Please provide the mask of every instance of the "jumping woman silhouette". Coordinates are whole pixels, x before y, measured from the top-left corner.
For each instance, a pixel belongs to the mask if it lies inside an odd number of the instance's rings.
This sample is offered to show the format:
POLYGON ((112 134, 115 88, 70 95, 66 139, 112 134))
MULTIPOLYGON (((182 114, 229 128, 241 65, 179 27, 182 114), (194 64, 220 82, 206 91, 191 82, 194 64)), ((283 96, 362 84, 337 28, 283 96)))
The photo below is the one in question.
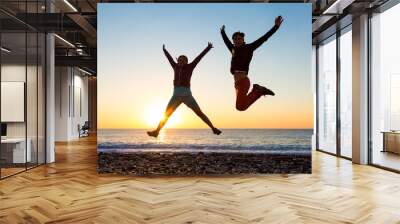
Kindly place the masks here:
POLYGON ((179 56, 176 63, 173 59, 169 53, 165 48, 165 45, 163 45, 163 50, 166 56, 174 71, 174 88, 173 95, 170 100, 168 104, 164 114, 164 118, 160 121, 158 126, 155 130, 146 132, 150 136, 157 137, 160 131, 164 126, 169 118, 181 103, 183 103, 193 110, 212 130, 214 134, 218 135, 222 132, 213 126, 212 122, 209 119, 202 111, 196 101, 192 95, 190 87, 190 82, 193 71, 196 66, 205 54, 214 46, 209 42, 207 47, 190 63, 188 63, 188 58, 184 55, 179 56))

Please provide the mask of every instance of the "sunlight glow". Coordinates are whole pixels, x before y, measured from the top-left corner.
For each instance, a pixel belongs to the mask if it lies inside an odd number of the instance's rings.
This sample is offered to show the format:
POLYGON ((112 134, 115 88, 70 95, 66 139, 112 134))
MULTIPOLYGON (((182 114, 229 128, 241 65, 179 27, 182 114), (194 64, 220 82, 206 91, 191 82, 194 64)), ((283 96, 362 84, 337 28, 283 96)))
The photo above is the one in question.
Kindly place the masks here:
MULTIPOLYGON (((146 123, 149 127, 153 127, 156 128, 158 124, 164 117, 165 105, 162 103, 157 103, 145 107, 145 109, 143 113, 143 117, 144 123, 146 123)), ((172 115, 167 122, 168 123, 164 126, 167 128, 176 127, 182 120, 182 113, 178 110, 176 110, 172 115)))

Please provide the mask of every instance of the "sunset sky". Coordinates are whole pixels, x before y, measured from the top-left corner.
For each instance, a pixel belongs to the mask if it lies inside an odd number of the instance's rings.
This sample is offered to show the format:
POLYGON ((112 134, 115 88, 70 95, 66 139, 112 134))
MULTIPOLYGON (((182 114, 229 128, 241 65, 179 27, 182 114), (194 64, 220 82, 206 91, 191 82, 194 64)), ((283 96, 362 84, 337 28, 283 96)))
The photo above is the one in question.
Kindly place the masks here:
MULTIPOLYGON (((134 4, 103 3, 98 5, 98 128, 155 128, 164 111, 173 91, 173 71, 162 51, 163 43, 174 58, 182 54, 186 54, 191 62, 207 45, 208 40, 215 46, 200 62, 194 70, 191 82, 192 93, 203 111, 218 128, 313 128, 313 105, 311 81, 311 4, 275 4, 252 3, 218 4, 214 3, 204 4, 154 4, 150 3, 134 4), (233 77, 229 71, 231 55, 224 44, 220 34, 220 27, 224 24, 229 38, 233 32, 240 30, 246 34, 245 41, 250 43, 268 31, 274 24, 274 18, 281 14, 284 19, 282 26, 266 43, 256 50, 250 65, 249 76, 251 82, 266 86, 277 94, 273 97, 262 97, 246 111, 240 112, 235 109, 235 93, 233 77)), ((172 128, 208 128, 189 108, 182 104, 166 126, 172 128)))

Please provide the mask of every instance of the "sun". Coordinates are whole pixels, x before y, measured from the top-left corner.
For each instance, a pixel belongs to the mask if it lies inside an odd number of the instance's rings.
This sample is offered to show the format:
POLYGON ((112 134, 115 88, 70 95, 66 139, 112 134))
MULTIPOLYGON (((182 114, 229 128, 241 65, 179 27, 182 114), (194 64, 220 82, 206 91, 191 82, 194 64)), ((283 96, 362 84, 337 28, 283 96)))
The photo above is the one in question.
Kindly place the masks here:
MULTIPOLYGON (((153 127, 155 128, 163 118, 165 109, 165 104, 161 103, 157 104, 153 104, 145 107, 145 109, 143 112, 143 117, 144 123, 148 125, 149 127, 153 127)), ((181 121, 181 113, 179 109, 177 109, 172 115, 167 122, 168 123, 164 126, 167 128, 176 127, 181 121)))

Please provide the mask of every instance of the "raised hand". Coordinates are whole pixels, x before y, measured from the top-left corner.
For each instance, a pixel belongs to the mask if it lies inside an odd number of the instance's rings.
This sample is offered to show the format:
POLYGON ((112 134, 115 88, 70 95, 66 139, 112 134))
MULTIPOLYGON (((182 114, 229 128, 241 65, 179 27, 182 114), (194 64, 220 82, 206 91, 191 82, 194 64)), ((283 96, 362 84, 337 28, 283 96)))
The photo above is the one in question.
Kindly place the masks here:
POLYGON ((213 44, 210 42, 208 42, 208 46, 209 48, 213 48, 213 44))
POLYGON ((279 27, 282 23, 283 21, 283 20, 282 16, 279 16, 275 18, 275 25, 279 27))
POLYGON ((225 25, 224 25, 219 29, 222 31, 226 30, 225 29, 225 25))

